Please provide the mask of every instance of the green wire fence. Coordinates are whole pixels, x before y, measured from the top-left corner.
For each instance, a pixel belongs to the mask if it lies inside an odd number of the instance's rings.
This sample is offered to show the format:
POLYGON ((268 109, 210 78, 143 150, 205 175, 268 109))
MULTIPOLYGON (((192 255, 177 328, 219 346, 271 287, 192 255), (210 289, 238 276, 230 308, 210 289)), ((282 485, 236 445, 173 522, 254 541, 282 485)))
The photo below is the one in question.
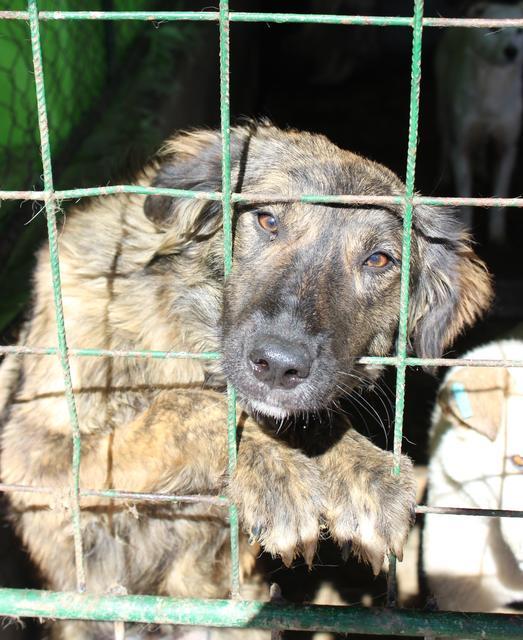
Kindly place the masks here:
MULTIPOLYGON (((418 204, 523 207, 523 200, 518 198, 440 198, 416 196, 414 192, 420 96, 422 37, 424 27, 460 27, 479 28, 512 26, 523 27, 523 20, 491 19, 454 19, 423 17, 423 0, 415 0, 412 17, 230 12, 228 0, 220 0, 218 11, 38 11, 37 0, 28 0, 27 11, 0 11, 0 20, 27 21, 30 31, 43 171, 43 189, 28 191, 0 190, 0 200, 43 200, 46 210, 58 340, 58 348, 42 346, 0 346, 0 354, 15 353, 58 357, 62 368, 71 423, 73 444, 71 506, 75 545, 77 594, 30 590, 0 589, 0 616, 98 620, 120 622, 161 623, 273 629, 316 630, 383 635, 439 636, 502 639, 523 637, 523 616, 473 613, 425 612, 395 609, 395 559, 391 559, 389 573, 388 608, 365 609, 357 607, 304 606, 274 603, 248 602, 239 599, 238 522, 236 509, 221 496, 182 496, 137 493, 120 490, 96 491, 80 487, 79 477, 81 440, 69 364, 70 357, 188 358, 218 359, 219 353, 194 353, 141 350, 129 351, 68 347, 65 333, 61 291, 56 219, 62 200, 119 193, 155 194, 220 201, 223 209, 225 278, 232 268, 232 204, 246 201, 245 196, 231 192, 229 82, 229 26, 232 22, 300 23, 412 28, 412 53, 409 130, 405 193, 401 196, 324 196, 305 194, 288 200, 313 203, 378 204, 402 204, 404 208, 403 250, 398 348, 395 356, 361 358, 360 362, 395 366, 397 371, 394 437, 394 473, 399 474, 405 395, 405 374, 407 366, 449 366, 453 365, 523 367, 523 361, 452 359, 448 358, 424 359, 407 356, 407 327, 411 234, 413 207, 418 204), (40 39, 40 22, 63 20, 208 21, 216 22, 219 30, 222 155, 222 192, 203 192, 129 185, 62 190, 54 190, 51 152, 40 39), (94 596, 86 593, 80 522, 80 497, 89 495, 147 502, 205 502, 228 506, 231 532, 231 600, 182 599, 147 596, 94 596)), ((236 463, 236 440, 235 391, 229 387, 228 435, 229 473, 233 473, 236 463)), ((447 513, 505 517, 523 517, 523 511, 431 508, 419 506, 417 512, 447 513)), ((54 493, 52 488, 0 484, 0 491, 54 493)), ((247 198, 249 202, 274 200, 274 196, 258 195, 247 198)))

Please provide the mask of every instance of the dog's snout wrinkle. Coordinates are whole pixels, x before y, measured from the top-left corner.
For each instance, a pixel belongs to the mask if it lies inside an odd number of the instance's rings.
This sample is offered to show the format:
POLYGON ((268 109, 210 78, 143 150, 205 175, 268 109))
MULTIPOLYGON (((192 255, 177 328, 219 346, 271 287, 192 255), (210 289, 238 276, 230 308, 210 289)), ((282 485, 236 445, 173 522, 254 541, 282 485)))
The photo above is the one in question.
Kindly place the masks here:
POLYGON ((311 366, 311 357, 307 349, 303 346, 289 341, 277 336, 264 336, 257 340, 256 344, 249 354, 249 360, 255 377, 272 388, 292 389, 309 377, 311 366))

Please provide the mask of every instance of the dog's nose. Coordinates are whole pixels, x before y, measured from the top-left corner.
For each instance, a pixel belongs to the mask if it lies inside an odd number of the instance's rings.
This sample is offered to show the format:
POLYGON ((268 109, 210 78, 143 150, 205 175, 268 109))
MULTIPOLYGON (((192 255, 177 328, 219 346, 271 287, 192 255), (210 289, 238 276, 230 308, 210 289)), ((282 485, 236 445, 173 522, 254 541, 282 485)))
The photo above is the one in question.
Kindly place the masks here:
POLYGON ((249 355, 249 360, 255 377, 264 382, 272 388, 292 389, 302 382, 309 376, 311 365, 311 356, 305 347, 288 341, 276 336, 264 336, 259 339, 249 355))
POLYGON ((518 53, 518 48, 513 45, 508 45, 504 50, 505 57, 510 61, 513 61, 516 57, 518 53))

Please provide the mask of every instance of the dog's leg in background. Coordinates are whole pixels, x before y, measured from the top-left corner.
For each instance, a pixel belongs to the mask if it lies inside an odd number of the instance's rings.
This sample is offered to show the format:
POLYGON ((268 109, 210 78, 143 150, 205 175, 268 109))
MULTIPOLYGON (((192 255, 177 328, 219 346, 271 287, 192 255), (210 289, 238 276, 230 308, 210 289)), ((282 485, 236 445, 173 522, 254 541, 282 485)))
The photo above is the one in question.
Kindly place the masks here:
MULTIPOLYGON (((467 146, 463 141, 456 141, 451 151, 451 160, 456 192, 459 197, 467 198, 472 196, 473 173, 471 160, 467 146)), ((466 227, 471 228, 473 223, 473 209, 468 206, 459 208, 460 219, 466 227)))
MULTIPOLYGON (((511 180, 517 153, 517 146, 511 141, 496 140, 496 156, 498 160, 495 170, 493 196, 497 198, 503 198, 507 197, 509 193, 511 180)), ((488 225, 488 236, 490 241, 501 244, 507 241, 507 225, 505 208, 499 207, 495 207, 489 212, 488 225)))

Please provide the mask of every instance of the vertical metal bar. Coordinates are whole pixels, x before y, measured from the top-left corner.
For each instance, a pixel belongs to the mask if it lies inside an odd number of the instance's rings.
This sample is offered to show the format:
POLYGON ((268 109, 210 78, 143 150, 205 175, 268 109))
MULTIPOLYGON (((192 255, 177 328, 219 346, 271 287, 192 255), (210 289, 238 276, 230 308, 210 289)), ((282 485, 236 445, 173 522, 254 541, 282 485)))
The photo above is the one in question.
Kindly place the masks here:
POLYGON ((78 591, 85 591, 85 577, 80 520, 80 483, 79 479, 81 448, 80 432, 71 378, 64 322, 59 264, 59 256, 57 240, 56 212, 57 208, 53 192, 53 181, 46 100, 37 4, 37 0, 28 0, 28 7, 36 93, 43 171, 44 189, 52 194, 45 199, 53 291, 58 341, 58 354, 63 373, 66 398, 72 430, 73 447, 72 464, 71 512, 72 516, 75 554, 77 587, 78 591))
MULTIPOLYGON (((233 242, 232 223, 231 182, 230 137, 230 102, 229 79, 229 62, 230 48, 229 33, 230 29, 228 0, 220 0, 219 9, 220 74, 220 102, 222 153, 222 198, 224 242, 224 273, 226 279, 232 268, 232 246, 233 242)), ((239 598, 239 549, 238 516, 236 507, 231 505, 229 511, 231 546, 231 597, 239 598)), ((233 475, 236 465, 237 450, 236 435, 236 394, 232 386, 228 385, 228 474, 233 475)))
MULTIPOLYGON (((422 30, 423 26, 423 0, 414 0, 413 38, 412 43, 411 78, 408 145, 406 177, 405 208, 404 212, 400 301, 400 309, 397 352, 398 362, 397 366, 394 437, 394 461, 393 472, 396 476, 400 474, 400 465, 405 397, 405 382, 407 347, 407 334, 409 299, 410 260, 411 254, 411 235, 415 181, 415 170, 417 150, 421 70, 422 30)), ((390 606, 394 605, 396 601, 396 558, 391 556, 389 565, 387 601, 390 606)))

